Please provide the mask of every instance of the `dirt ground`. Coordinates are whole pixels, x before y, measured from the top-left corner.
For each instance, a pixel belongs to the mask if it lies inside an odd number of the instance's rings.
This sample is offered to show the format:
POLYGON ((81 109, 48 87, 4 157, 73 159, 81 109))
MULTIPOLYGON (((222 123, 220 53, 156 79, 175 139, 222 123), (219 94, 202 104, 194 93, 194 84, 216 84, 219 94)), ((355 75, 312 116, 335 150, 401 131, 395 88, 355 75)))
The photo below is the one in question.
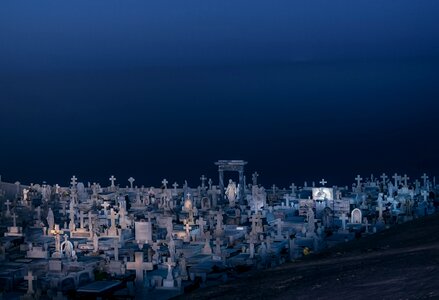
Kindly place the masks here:
POLYGON ((323 253, 316 255, 269 270, 250 272, 240 279, 213 287, 201 289, 180 297, 180 299, 421 299, 430 298, 439 299, 439 216, 438 214, 396 226, 382 232, 340 245, 323 253))

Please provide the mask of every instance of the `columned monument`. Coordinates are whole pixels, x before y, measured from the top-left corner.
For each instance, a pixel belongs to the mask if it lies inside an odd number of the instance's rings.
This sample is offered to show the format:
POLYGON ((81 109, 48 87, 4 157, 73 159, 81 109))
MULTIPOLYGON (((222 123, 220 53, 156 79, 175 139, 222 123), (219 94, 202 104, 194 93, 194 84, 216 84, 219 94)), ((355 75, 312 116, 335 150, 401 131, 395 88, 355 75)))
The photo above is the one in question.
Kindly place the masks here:
POLYGON ((221 197, 223 200, 225 195, 224 176, 224 172, 227 171, 238 172, 239 174, 238 190, 237 194, 239 203, 243 204, 245 197, 245 186, 244 167, 248 162, 241 160, 219 160, 214 164, 218 166, 219 178, 219 185, 221 193, 221 197))

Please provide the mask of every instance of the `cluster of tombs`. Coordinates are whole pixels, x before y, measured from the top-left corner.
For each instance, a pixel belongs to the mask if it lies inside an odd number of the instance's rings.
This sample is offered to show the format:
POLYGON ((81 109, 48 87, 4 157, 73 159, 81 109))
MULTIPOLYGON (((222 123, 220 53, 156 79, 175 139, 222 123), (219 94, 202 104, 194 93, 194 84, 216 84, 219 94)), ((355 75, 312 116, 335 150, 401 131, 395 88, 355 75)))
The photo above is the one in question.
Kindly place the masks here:
POLYGON ((84 185, 73 175, 69 187, 33 184, 29 186, 0 182, 0 192, 3 236, 0 247, 0 278, 3 296, 14 295, 22 299, 65 299, 71 295, 83 295, 99 297, 110 294, 122 298, 147 293, 157 298, 167 298, 201 286, 217 284, 237 277, 244 270, 273 267, 359 236, 371 234, 396 224, 434 213, 437 209, 435 180, 424 174, 419 180, 411 181, 409 177, 396 174, 389 178, 385 175, 364 179, 357 175, 351 187, 326 187, 327 182, 323 179, 318 183, 304 184, 300 187, 293 184, 287 189, 280 189, 274 185, 268 189, 258 184, 258 173, 253 173, 251 185, 245 182, 244 161, 218 161, 219 181, 215 186, 212 180, 202 176, 198 187, 192 188, 185 182, 181 187, 176 183, 169 185, 165 178, 159 187, 137 187, 134 178, 128 178, 128 186, 120 188, 115 177, 110 177, 108 187, 96 183, 84 185), (239 172, 239 183, 231 181, 224 184, 224 174, 227 170, 239 172))

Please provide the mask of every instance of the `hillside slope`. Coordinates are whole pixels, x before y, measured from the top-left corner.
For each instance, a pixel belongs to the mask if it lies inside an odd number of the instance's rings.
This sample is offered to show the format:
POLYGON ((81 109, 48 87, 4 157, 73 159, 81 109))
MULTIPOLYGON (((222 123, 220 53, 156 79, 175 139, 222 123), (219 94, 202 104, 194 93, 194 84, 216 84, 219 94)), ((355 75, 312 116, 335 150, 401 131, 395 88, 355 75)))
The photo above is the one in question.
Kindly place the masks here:
POLYGON ((261 271, 250 272, 244 278, 214 287, 199 290, 179 298, 184 299, 410 299, 439 298, 439 214, 424 218, 415 220, 367 237, 340 245, 325 252, 293 263, 287 263, 277 268, 261 271))

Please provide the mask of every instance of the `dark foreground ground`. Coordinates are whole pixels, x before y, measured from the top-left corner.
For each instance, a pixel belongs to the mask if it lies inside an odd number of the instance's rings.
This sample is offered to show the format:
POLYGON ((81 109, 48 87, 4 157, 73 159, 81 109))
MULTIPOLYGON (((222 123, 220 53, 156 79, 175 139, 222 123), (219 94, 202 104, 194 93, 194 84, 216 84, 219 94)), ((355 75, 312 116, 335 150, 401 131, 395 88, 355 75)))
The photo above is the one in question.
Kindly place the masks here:
POLYGON ((412 299, 439 298, 439 215, 435 215, 415 220, 367 237, 338 246, 318 255, 306 258, 293 263, 288 263, 273 269, 251 272, 241 279, 214 287, 197 290, 187 295, 182 296, 178 299, 412 299))

